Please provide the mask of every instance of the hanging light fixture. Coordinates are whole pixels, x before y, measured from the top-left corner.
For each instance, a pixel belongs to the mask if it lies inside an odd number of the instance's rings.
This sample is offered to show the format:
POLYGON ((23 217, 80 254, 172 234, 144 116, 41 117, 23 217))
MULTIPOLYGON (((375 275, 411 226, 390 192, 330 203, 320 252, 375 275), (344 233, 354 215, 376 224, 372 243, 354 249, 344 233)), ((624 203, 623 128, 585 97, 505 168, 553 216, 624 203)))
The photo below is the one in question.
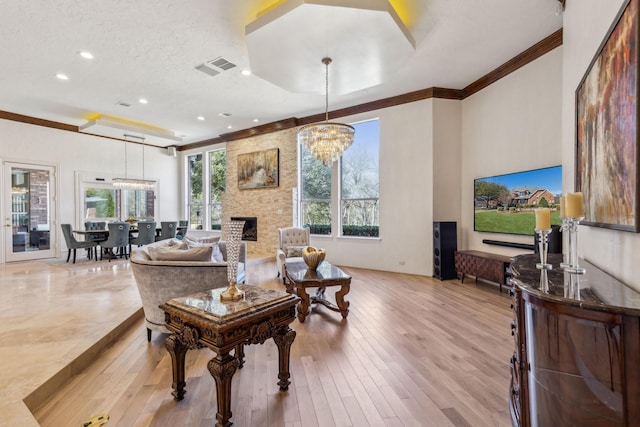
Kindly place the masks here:
POLYGON ((128 138, 137 138, 144 141, 144 137, 140 137, 135 135, 124 134, 125 141, 125 178, 112 178, 112 185, 116 188, 126 190, 144 190, 146 191, 155 189, 156 181, 154 180, 145 180, 145 171, 144 173, 145 161, 144 157, 145 147, 143 143, 142 147, 142 175, 143 179, 132 179, 127 177, 127 154, 128 138))
POLYGON ((326 57, 321 60, 326 69, 325 94, 325 121, 321 123, 312 124, 301 127, 298 132, 297 137, 298 143, 302 143, 312 155, 326 166, 330 166, 332 162, 338 159, 342 154, 353 142, 355 133, 355 129, 350 125, 339 123, 329 122, 328 109, 328 66, 332 61, 330 57, 326 57))

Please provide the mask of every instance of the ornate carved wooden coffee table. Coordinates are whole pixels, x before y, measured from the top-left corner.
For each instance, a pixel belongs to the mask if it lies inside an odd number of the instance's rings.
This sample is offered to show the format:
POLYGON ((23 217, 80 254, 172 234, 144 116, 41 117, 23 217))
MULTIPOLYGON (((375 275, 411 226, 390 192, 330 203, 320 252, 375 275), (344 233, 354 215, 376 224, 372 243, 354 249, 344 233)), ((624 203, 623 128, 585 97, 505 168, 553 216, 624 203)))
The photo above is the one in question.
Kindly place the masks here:
POLYGON ((245 294, 245 300, 221 304, 219 296, 225 289, 221 288, 173 299, 160 306, 165 312, 166 327, 173 333, 167 338, 165 345, 172 358, 173 375, 172 394, 175 400, 182 400, 185 393, 185 356, 187 350, 207 346, 217 354, 208 362, 208 369, 215 380, 217 392, 217 402, 216 427, 231 427, 231 380, 237 368, 241 368, 244 363, 244 344, 263 344, 268 338, 273 338, 279 350, 279 390, 286 391, 290 383, 289 377, 290 348, 297 334, 288 326, 295 318, 297 297, 283 291, 271 290, 245 285, 237 285, 245 294), (232 349, 236 350, 233 357, 229 354, 232 349))
POLYGON ((323 261, 318 267, 316 271, 309 270, 304 262, 295 262, 285 263, 285 274, 288 281, 286 288, 287 292, 291 293, 295 293, 300 297, 300 301, 297 307, 299 321, 303 323, 310 310, 310 304, 321 304, 333 311, 340 312, 343 318, 346 318, 349 312, 349 302, 344 300, 344 297, 350 290, 351 277, 338 268, 327 262, 323 261), (336 291, 335 297, 337 306, 328 301, 325 296, 325 289, 330 286, 340 286, 340 289, 336 291), (311 296, 307 293, 306 288, 318 287, 315 295, 311 296))

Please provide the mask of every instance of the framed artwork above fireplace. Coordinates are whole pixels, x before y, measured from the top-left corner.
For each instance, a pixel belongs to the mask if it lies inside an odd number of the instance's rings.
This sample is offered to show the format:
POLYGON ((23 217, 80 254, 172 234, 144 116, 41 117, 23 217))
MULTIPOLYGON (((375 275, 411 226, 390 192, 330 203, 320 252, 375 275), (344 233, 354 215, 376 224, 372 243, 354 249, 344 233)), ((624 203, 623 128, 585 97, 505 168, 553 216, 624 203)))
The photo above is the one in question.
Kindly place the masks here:
POLYGON ((279 148, 275 148, 266 150, 242 154, 239 154, 237 158, 237 171, 238 187, 240 190, 278 187, 279 183, 279 148))

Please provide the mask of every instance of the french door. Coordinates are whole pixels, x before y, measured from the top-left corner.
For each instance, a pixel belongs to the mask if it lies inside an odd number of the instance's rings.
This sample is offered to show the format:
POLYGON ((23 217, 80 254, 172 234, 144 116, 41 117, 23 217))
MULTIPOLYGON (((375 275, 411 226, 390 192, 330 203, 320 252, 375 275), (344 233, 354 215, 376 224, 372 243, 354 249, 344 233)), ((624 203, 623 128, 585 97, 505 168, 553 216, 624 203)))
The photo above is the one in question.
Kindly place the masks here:
POLYGON ((57 235, 55 225, 55 167, 13 162, 3 162, 4 182, 4 211, 5 261, 9 262, 56 257, 55 235, 57 235))

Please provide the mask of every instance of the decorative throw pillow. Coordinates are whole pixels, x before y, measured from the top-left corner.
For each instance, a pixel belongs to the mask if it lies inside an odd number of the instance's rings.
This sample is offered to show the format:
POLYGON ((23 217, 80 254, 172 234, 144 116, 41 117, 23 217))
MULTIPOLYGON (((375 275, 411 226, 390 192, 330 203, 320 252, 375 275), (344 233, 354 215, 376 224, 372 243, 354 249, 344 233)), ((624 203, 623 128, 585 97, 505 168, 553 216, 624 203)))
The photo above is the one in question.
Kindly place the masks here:
POLYGON ((201 247, 188 249, 175 249, 171 247, 148 247, 149 254, 152 260, 161 261, 211 261, 213 248, 209 246, 205 246, 201 247))
POLYGON ((307 247, 306 245, 304 246, 288 246, 287 249, 286 253, 287 258, 294 257, 302 257, 302 253, 303 249, 307 247))
POLYGON ((164 244, 156 246, 157 247, 171 247, 171 248, 176 250, 180 249, 180 250, 188 248, 187 244, 183 242, 178 239, 172 238, 173 239, 169 239, 163 240, 164 244))
POLYGON ((213 245, 212 250, 213 248, 212 257, 212 261, 219 262, 224 262, 223 254, 222 253, 220 249, 220 247, 218 243, 217 243, 213 245))
POLYGON ((212 248, 212 254, 211 261, 216 262, 224 262, 223 256, 219 246, 220 237, 211 237, 205 238, 208 242, 201 241, 200 239, 189 239, 185 236, 183 240, 189 248, 208 247, 212 248))
POLYGON ((184 242, 190 247, 194 247, 199 246, 203 244, 214 244, 219 242, 221 237, 219 236, 209 236, 196 238, 185 236, 182 240, 184 242))

